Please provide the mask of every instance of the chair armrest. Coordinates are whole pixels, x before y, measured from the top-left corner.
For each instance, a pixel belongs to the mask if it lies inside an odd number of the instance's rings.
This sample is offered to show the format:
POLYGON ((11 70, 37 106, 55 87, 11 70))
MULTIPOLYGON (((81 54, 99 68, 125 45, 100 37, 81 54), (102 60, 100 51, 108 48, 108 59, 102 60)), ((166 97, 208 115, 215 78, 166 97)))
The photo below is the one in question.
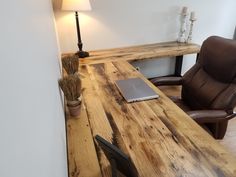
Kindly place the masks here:
POLYGON ((197 110, 195 111, 188 111, 187 114, 197 122, 200 123, 208 123, 220 121, 224 120, 228 120, 228 117, 229 115, 226 111, 222 110, 197 110))
POLYGON ((156 77, 158 78, 154 78, 150 80, 153 84, 157 86, 166 85, 181 85, 182 83, 182 77, 156 77))
POLYGON ((236 118, 236 108, 235 106, 232 110, 228 111, 228 115, 227 118, 229 119, 236 118))

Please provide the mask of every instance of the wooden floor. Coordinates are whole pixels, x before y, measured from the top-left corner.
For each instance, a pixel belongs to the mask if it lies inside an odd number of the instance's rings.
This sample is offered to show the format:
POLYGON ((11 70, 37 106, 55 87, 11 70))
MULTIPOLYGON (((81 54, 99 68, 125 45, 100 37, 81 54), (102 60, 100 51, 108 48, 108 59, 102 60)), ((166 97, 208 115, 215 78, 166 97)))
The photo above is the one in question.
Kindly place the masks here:
MULTIPOLYGON (((235 157, 236 155, 236 118, 235 118, 231 120, 230 119, 227 131, 225 136, 223 140, 218 140, 221 144, 227 148, 235 157)), ((175 86, 163 86, 159 87, 166 95, 171 96, 179 96, 181 91, 181 87, 175 86)))

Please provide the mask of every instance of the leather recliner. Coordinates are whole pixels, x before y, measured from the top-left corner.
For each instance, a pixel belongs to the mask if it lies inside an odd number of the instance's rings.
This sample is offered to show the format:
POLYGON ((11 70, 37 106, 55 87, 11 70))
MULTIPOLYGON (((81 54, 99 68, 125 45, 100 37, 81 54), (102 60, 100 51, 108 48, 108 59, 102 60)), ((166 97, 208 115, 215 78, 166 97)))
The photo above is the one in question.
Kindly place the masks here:
POLYGON ((166 85, 182 85, 181 99, 174 99, 172 100, 200 125, 201 125, 211 133, 214 138, 218 139, 222 139, 225 135, 228 123, 228 120, 236 116, 235 112, 236 102, 236 41, 215 36, 212 36, 204 41, 199 54, 196 64, 182 77, 162 77, 151 79, 152 83, 157 86, 166 85))

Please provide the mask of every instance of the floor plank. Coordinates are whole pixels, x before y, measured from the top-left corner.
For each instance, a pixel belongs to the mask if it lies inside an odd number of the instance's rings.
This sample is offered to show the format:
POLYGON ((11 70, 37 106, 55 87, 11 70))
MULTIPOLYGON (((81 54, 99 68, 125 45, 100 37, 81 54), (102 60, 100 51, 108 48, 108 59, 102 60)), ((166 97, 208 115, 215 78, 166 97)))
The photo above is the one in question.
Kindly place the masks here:
MULTIPOLYGON (((236 156, 236 118, 235 118, 231 120, 230 119, 228 126, 226 134, 223 140, 216 140, 218 141, 223 145, 235 156, 236 156)), ((181 92, 181 87, 179 86, 161 86, 159 87, 166 95, 171 96, 179 96, 181 92)))

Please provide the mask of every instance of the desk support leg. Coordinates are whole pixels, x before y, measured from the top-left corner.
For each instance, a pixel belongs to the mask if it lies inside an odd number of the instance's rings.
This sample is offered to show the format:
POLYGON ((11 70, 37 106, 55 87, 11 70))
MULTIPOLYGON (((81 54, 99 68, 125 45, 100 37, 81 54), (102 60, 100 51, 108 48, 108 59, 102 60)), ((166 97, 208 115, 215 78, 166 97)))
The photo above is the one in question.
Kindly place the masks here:
POLYGON ((181 76, 182 65, 183 59, 183 55, 179 56, 176 56, 175 71, 175 76, 181 76))

